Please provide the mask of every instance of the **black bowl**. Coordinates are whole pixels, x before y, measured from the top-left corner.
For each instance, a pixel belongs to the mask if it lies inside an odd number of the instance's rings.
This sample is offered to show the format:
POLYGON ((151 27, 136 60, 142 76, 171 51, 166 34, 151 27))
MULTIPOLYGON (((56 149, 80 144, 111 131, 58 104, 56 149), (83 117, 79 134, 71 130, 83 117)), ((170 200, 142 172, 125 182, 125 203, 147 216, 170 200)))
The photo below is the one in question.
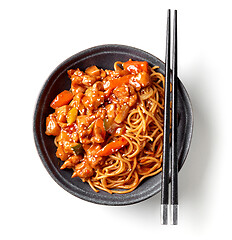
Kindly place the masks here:
MULTIPOLYGON (((130 59, 143 61, 147 61, 150 66, 158 65, 160 67, 159 71, 163 74, 165 73, 164 63, 154 56, 142 50, 127 46, 121 45, 102 45, 85 50, 72 56, 60 64, 50 75, 44 85, 41 91, 35 108, 33 128, 35 143, 40 157, 45 167, 54 180, 63 188, 70 193, 84 200, 98 204, 109 205, 124 205, 133 204, 144 200, 158 193, 161 189, 161 173, 155 176, 146 179, 132 192, 124 194, 110 194, 103 191, 94 192, 87 183, 83 183, 79 178, 71 178, 72 170, 60 170, 61 161, 55 155, 56 149, 54 142, 54 137, 45 135, 45 121, 47 116, 54 111, 48 106, 57 94, 66 89, 70 89, 70 81, 67 74, 67 70, 71 68, 79 68, 83 70, 89 66, 95 65, 103 69, 113 69, 113 63, 116 61, 126 61, 130 59)), ((179 171, 184 163, 190 146, 193 124, 193 115, 190 100, 186 90, 180 80, 179 82, 178 95, 178 112, 179 116, 178 133, 178 151, 179 171)))

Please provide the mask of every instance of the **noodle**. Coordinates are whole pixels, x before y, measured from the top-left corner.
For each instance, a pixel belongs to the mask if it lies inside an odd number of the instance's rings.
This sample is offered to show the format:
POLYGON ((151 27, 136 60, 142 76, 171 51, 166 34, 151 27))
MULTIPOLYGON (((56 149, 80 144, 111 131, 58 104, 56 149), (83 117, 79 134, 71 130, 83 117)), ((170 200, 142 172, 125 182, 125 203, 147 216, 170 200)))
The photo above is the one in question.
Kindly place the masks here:
MULTIPOLYGON (((121 131, 119 135, 127 144, 117 150, 113 151, 107 156, 103 155, 97 164, 93 166, 93 162, 88 163, 92 166, 88 170, 93 171, 91 175, 80 175, 81 167, 87 170, 86 158, 89 157, 88 152, 91 147, 97 147, 102 148, 102 143, 89 145, 90 143, 83 145, 87 155, 73 155, 68 149, 64 143, 71 135, 70 146, 71 150, 74 149, 73 132, 62 128, 61 133, 55 137, 55 143, 58 148, 57 155, 68 167, 73 169, 74 173, 73 177, 75 177, 75 171, 82 180, 88 183, 95 192, 102 190, 111 193, 128 193, 132 191, 146 178, 157 174, 162 171, 163 132, 164 88, 164 76, 156 71, 159 67, 154 65, 153 69, 149 67, 150 71, 150 84, 137 91, 137 103, 132 107, 126 109, 128 113, 122 122, 111 124, 108 131, 112 131, 112 126, 123 126, 117 130, 121 131), (70 159, 70 155, 77 163, 74 164, 70 159), (75 158, 79 156, 83 156, 81 160, 75 158), (78 172, 76 166, 79 166, 78 172), (64 135, 68 132, 68 136, 64 135)), ((67 104, 69 113, 72 107, 76 107, 80 113, 80 116, 93 115, 94 111, 89 109, 83 114, 86 110, 81 108, 80 100, 75 100, 75 95, 73 100, 67 104)), ((106 70, 107 77, 119 73, 121 74, 126 70, 121 68, 125 63, 118 61, 114 65, 114 71, 106 70)), ((78 92, 74 87, 70 90, 79 96, 87 93, 86 86, 84 91, 79 91, 80 85, 75 83, 78 88, 78 92)), ((88 131, 93 133, 95 130, 96 121, 91 123, 88 128, 83 128, 84 133, 88 131)), ((109 143, 119 136, 112 134, 107 141, 108 145, 109 143)), ((77 79, 72 79, 74 72, 68 72, 72 82, 72 87, 77 79)), ((51 135, 56 134, 49 134, 49 123, 47 123, 47 129, 46 134, 51 135)), ((69 127, 70 124, 63 123, 58 126, 64 126, 69 127)), ((102 69, 99 74, 104 74, 102 69)), ((81 75, 81 71, 76 74, 81 75)), ((120 79, 116 75, 115 79, 120 79)), ((66 116, 68 122, 68 114, 66 116)), ((77 128, 81 125, 77 124, 77 128)), ((94 161, 97 159, 93 158, 94 161)))
POLYGON ((105 182, 103 186, 101 184, 98 177, 92 178, 90 181, 93 186, 106 191, 109 189, 127 189, 122 191, 116 190, 111 190, 112 193, 127 193, 133 191, 143 179, 157 174, 162 170, 161 166, 162 162, 162 153, 163 138, 162 140, 163 132, 163 120, 164 99, 164 76, 161 74, 154 71, 158 67, 153 67, 151 77, 153 81, 157 80, 163 84, 158 90, 154 83, 150 86, 143 89, 143 94, 139 94, 141 103, 137 107, 137 108, 130 111, 125 122, 127 130, 124 136, 129 141, 129 147, 124 149, 117 153, 117 159, 121 164, 117 167, 117 171, 113 171, 112 174, 104 173, 104 167, 114 166, 110 160, 116 160, 115 155, 109 156, 108 161, 106 161, 100 178, 104 178, 105 182), (146 149, 152 153, 156 150, 156 154, 147 155, 143 150, 146 149), (149 141, 153 141, 152 148, 146 143, 149 141), (150 101, 154 101, 155 102, 151 105, 150 101), (154 141, 153 140, 156 134, 156 137, 154 141))

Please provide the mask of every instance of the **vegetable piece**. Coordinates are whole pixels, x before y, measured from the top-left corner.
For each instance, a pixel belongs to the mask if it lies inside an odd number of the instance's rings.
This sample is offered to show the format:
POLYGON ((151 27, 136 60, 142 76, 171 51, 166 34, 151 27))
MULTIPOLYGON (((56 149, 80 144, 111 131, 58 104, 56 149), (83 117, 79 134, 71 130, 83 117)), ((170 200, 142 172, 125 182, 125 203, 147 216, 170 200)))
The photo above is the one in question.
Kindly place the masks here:
POLYGON ((113 136, 120 136, 125 133, 126 129, 124 128, 126 127, 119 124, 118 124, 113 120, 115 119, 109 118, 108 119, 104 119, 104 127, 106 131, 107 132, 113 136))
POLYGON ((84 150, 81 143, 79 143, 75 146, 70 148, 75 152, 76 155, 82 154, 84 151, 84 150))
POLYGON ((131 73, 136 74, 142 71, 144 71, 148 73, 149 73, 150 70, 149 67, 148 63, 145 61, 134 61, 130 60, 124 63, 123 64, 124 69, 125 69, 131 73))
POLYGON ((70 91, 64 90, 64 91, 57 95, 50 105, 53 109, 55 109, 61 107, 61 106, 69 104, 69 102, 73 99, 73 95, 70 91))
POLYGON ((94 133, 99 134, 101 135, 103 139, 105 139, 106 131, 105 129, 103 120, 100 118, 98 118, 95 122, 94 129, 94 133))
POLYGON ((103 122, 105 130, 108 131, 111 127, 114 122, 114 119, 112 118, 107 118, 106 120, 105 118, 103 122))
POLYGON ((74 106, 67 114, 67 123, 70 125, 76 121, 76 119, 78 112, 76 108, 74 106))
POLYGON ((124 84, 129 84, 130 79, 134 76, 131 74, 127 74, 129 75, 126 75, 122 77, 109 80, 105 83, 103 87, 104 87, 105 93, 105 97, 108 98, 111 93, 113 89, 124 84))
POLYGON ((128 105, 124 104, 126 105, 123 105, 121 109, 117 115, 114 121, 119 124, 120 123, 122 123, 125 119, 126 118, 128 113, 130 109, 128 105))
POLYGON ((94 120, 88 127, 88 129, 90 129, 94 127, 94 120))
POLYGON ((115 152, 122 148, 128 144, 128 142, 124 137, 120 137, 116 140, 111 142, 106 145, 100 150, 97 152, 96 156, 106 156, 110 155, 115 152))
POLYGON ((107 129, 107 119, 104 119, 103 121, 103 125, 105 130, 107 129))

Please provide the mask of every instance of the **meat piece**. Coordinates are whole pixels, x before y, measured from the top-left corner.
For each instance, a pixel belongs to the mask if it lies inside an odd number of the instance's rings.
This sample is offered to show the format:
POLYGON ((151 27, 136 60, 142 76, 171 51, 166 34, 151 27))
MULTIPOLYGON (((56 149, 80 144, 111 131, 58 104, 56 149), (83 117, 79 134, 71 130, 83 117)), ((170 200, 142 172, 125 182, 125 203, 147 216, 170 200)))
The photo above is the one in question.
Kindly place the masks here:
POLYGON ((106 72, 102 69, 101 68, 100 76, 103 80, 106 76, 106 72))
POLYGON ((118 100, 120 105, 127 104, 130 106, 132 106, 136 103, 137 99, 137 94, 134 90, 133 86, 129 85, 127 85, 123 84, 123 85, 114 89, 113 92, 116 97, 118 100))
POLYGON ((103 108, 98 108, 95 112, 96 119, 97 118, 101 118, 103 121, 105 119, 106 115, 107 114, 105 109, 103 108))
POLYGON ((108 77, 109 76, 115 78, 121 77, 120 76, 119 72, 118 72, 111 70, 105 70, 105 71, 108 77))
POLYGON ((109 119, 114 119, 116 116, 116 111, 117 107, 116 104, 112 103, 107 105, 106 104, 106 108, 105 106, 107 113, 107 115, 109 119))
POLYGON ((73 99, 71 103, 70 102, 70 106, 74 107, 78 110, 81 115, 87 114, 86 113, 86 109, 83 104, 82 101, 81 101, 84 95, 82 92, 80 92, 76 94, 73 99))
POLYGON ((78 142, 79 139, 78 134, 78 128, 76 124, 77 123, 72 123, 72 124, 67 126, 62 129, 60 134, 57 138, 57 141, 65 141, 74 142, 78 142))
POLYGON ((101 72, 102 71, 95 66, 92 66, 88 67, 85 71, 85 73, 91 76, 100 76, 101 72))
POLYGON ((89 126, 93 121, 94 119, 95 121, 95 117, 94 115, 88 116, 89 115, 84 115, 82 116, 77 116, 76 123, 77 121, 78 128, 80 131, 80 128, 85 127, 89 127, 89 126))
POLYGON ((129 82, 134 88, 135 86, 136 91, 139 91, 142 87, 146 87, 146 86, 150 85, 150 77, 149 73, 148 73, 144 71, 140 72, 136 75, 137 76, 131 78, 129 82))
POLYGON ((104 91, 103 83, 100 81, 98 81, 94 83, 93 86, 93 90, 102 91, 104 91))
POLYGON ((95 156, 100 149, 101 149, 101 145, 99 144, 93 144, 87 149, 86 154, 87 154, 86 157, 89 163, 92 168, 96 168, 96 166, 100 164, 103 159, 103 157, 97 157, 95 156))
POLYGON ((93 115, 91 116, 85 115, 81 116, 78 116, 76 121, 78 129, 79 141, 82 143, 87 144, 91 143, 90 138, 91 138, 92 128, 90 127, 91 123, 95 120, 95 116, 93 115))
POLYGON ((123 65, 124 69, 125 69, 131 73, 135 73, 134 74, 144 71, 148 73, 150 72, 150 68, 148 64, 148 62, 144 61, 134 61, 130 60, 128 61, 123 63, 123 65))
POLYGON ((72 140, 70 132, 69 134, 65 129, 67 128, 63 128, 60 132, 60 134, 56 137, 56 141, 58 142, 69 141, 71 142, 72 140))
POLYGON ((76 77, 76 79, 72 81, 71 86, 71 90, 74 95, 80 93, 84 93, 86 89, 86 87, 81 85, 82 83, 82 78, 80 77, 76 77))
POLYGON ((82 72, 78 67, 76 70, 72 69, 68 70, 67 72, 70 79, 72 80, 77 76, 83 76, 84 74, 83 70, 82 72))
POLYGON ((69 158, 70 154, 71 153, 67 153, 65 152, 63 147, 62 144, 59 144, 56 152, 56 156, 62 160, 63 161, 67 160, 69 158))
POLYGON ((97 80, 98 79, 94 76, 84 75, 82 79, 82 84, 86 86, 91 87, 97 80))
POLYGON ((61 167, 60 169, 70 168, 74 168, 81 160, 83 157, 80 155, 73 155, 67 159, 61 167))
POLYGON ((83 161, 75 166, 74 172, 72 176, 72 178, 75 177, 79 177, 83 179, 85 179, 92 176, 94 172, 93 169, 88 162, 86 158, 85 157, 84 161, 83 161))
POLYGON ((89 157, 88 155, 88 161, 91 167, 94 169, 100 164, 101 164, 101 163, 103 159, 103 157, 98 157, 90 155, 89 157))
POLYGON ((86 89, 85 95, 82 100, 82 102, 86 108, 90 110, 94 110, 98 108, 98 107, 104 103, 104 93, 93 88, 93 87, 86 89))
POLYGON ((55 113, 51 114, 46 118, 46 132, 44 132, 48 135, 58 136, 60 133, 60 127, 57 122, 55 115, 55 113))
POLYGON ((55 111, 57 122, 60 122, 65 123, 66 121, 66 116, 68 112, 71 108, 69 105, 65 105, 56 109, 55 110, 55 111))
POLYGON ((78 144, 74 142, 64 141, 62 141, 62 145, 65 153, 72 154, 74 153, 72 148, 78 144))

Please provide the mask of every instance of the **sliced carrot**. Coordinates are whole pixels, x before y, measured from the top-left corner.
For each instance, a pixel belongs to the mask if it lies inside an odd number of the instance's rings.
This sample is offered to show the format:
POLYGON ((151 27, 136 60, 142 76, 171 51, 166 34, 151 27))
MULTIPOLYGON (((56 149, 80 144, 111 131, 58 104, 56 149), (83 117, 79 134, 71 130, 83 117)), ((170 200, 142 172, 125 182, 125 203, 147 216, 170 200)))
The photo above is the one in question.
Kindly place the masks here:
POLYGON ((144 71, 148 73, 149 73, 149 66, 147 62, 145 61, 132 61, 130 60, 124 63, 123 64, 124 69, 125 69, 131 73, 135 73, 134 74, 138 73, 142 71, 144 71))
POLYGON ((127 74, 129 75, 126 75, 122 77, 109 80, 105 83, 103 87, 105 88, 103 89, 107 91, 104 92, 106 98, 108 98, 114 88, 115 89, 117 87, 122 85, 123 84, 129 84, 130 79, 134 76, 131 74, 127 74))
POLYGON ((95 122, 94 128, 97 129, 95 131, 100 133, 103 138, 104 139, 105 139, 106 131, 105 129, 103 120, 100 118, 98 118, 95 122))
POLYGON ((64 90, 64 91, 58 94, 55 98, 50 105, 53 109, 55 109, 67 104, 69 104, 69 102, 73 99, 73 95, 70 91, 64 90))
POLYGON ((119 137, 118 139, 114 141, 109 143, 102 148, 102 149, 97 152, 96 156, 106 156, 110 155, 115 152, 122 148, 128 144, 128 141, 123 137, 119 137))

